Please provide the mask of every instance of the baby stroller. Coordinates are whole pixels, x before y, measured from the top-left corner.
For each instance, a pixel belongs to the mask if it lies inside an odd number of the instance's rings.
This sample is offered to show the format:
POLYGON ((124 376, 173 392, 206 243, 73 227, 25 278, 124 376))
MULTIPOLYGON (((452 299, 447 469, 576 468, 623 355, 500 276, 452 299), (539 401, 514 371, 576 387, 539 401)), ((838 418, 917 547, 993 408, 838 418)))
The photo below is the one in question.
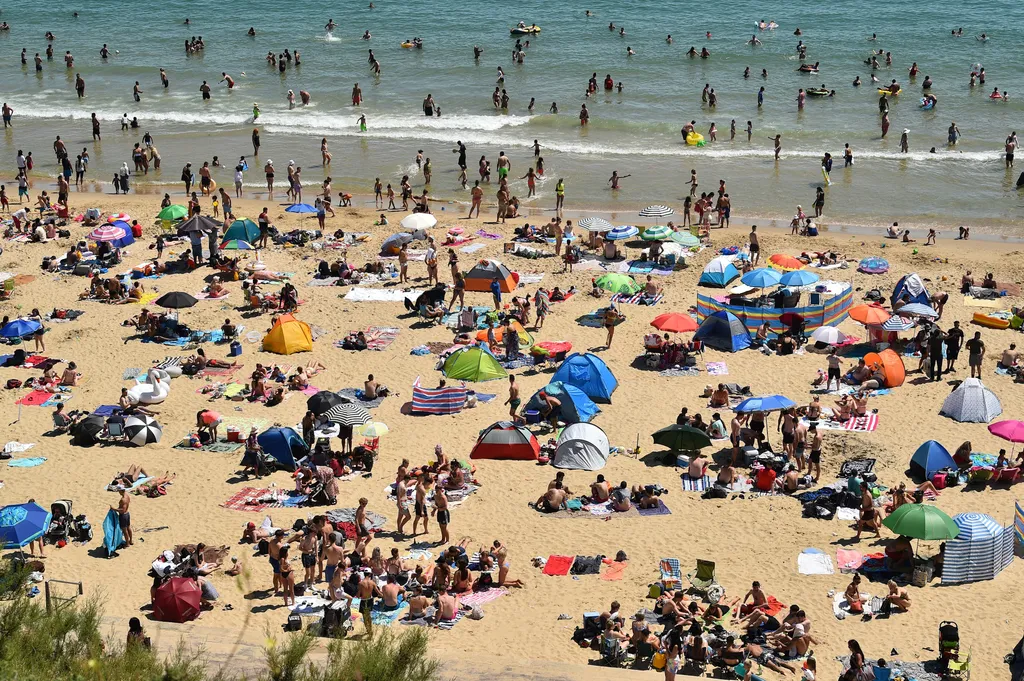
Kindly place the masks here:
POLYGON ((44 536, 44 542, 51 544, 56 544, 61 541, 67 542, 71 541, 74 529, 74 518, 72 514, 73 501, 69 500, 63 499, 54 501, 51 505, 51 519, 50 524, 44 536))
POLYGON ((244 454, 240 464, 243 468, 243 472, 247 476, 250 470, 258 477, 269 475, 275 468, 276 460, 270 455, 260 450, 253 450, 247 449, 244 454))
POLYGON ((329 505, 337 504, 337 500, 329 495, 325 487, 321 482, 314 480, 309 483, 309 491, 307 501, 310 506, 329 505))

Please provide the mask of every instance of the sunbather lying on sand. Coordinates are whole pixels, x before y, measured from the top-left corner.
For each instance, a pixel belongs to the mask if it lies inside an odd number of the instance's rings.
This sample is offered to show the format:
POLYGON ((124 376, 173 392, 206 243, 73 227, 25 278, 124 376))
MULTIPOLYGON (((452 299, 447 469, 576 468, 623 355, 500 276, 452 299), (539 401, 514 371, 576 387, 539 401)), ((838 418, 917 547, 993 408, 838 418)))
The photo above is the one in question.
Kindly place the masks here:
POLYGON ((131 487, 140 479, 147 476, 146 471, 140 466, 136 464, 132 464, 127 471, 118 473, 113 479, 108 488, 116 488, 131 487))

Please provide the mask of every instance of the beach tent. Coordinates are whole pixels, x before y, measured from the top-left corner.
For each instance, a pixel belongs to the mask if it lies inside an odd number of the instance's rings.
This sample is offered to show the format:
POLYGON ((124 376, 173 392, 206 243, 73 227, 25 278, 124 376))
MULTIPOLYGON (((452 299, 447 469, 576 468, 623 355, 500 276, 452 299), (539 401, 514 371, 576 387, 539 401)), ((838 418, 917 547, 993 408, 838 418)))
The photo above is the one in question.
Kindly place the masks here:
POLYGON ((294 471, 298 466, 298 462, 309 454, 309 446, 295 430, 291 428, 272 427, 257 436, 257 442, 265 453, 273 457, 284 470, 294 471))
POLYGON ((560 382, 552 382, 533 395, 524 408, 526 410, 542 411, 545 402, 539 393, 543 392, 560 401, 558 419, 563 422, 569 424, 581 422, 589 422, 601 409, 579 388, 573 385, 560 382))
POLYGON ((930 305, 930 296, 921 277, 915 273, 903 276, 896 285, 890 298, 890 304, 893 309, 897 309, 907 303, 918 303, 930 305), (906 296, 910 299, 900 302, 906 296))
POLYGON ((733 265, 731 256, 720 256, 713 259, 705 266, 699 279, 698 284, 710 287, 724 287, 740 276, 738 269, 733 265))
POLYGON ((538 459, 540 450, 538 440, 525 426, 517 425, 507 421, 500 421, 483 430, 470 455, 470 459, 517 460, 527 460, 534 461, 538 459))
POLYGON ((735 352, 749 347, 751 343, 750 333, 746 326, 733 314, 727 310, 720 310, 708 316, 704 319, 693 337, 694 340, 703 341, 707 346, 729 352, 735 352))
POLYGON ((918 447, 911 458, 910 465, 911 473, 926 480, 930 480, 937 471, 949 468, 954 470, 958 468, 953 458, 945 447, 936 441, 929 440, 918 447))
POLYGON ((312 350, 312 337, 310 328, 307 324, 296 319, 290 313, 280 317, 273 328, 263 339, 262 347, 264 351, 285 355, 312 350))
MULTIPOLYGON (((520 342, 520 346, 528 347, 534 345, 534 339, 516 319, 511 319, 510 328, 517 333, 520 342)), ((494 328, 494 335, 496 342, 501 343, 504 341, 504 325, 496 324, 494 328)), ((477 332, 476 337, 476 341, 486 342, 488 333, 487 328, 477 332)))
POLYGON ((517 287, 517 280, 507 267, 495 260, 480 260, 465 276, 465 291, 490 292, 491 282, 495 280, 499 281, 501 293, 511 293, 517 287))
POLYGON ((561 382, 578 388, 590 398, 597 402, 610 403, 611 397, 618 385, 618 381, 602 359, 596 355, 589 353, 574 353, 563 361, 552 377, 551 382, 561 382))
POLYGON ((243 241, 253 243, 258 240, 260 233, 258 225, 248 218, 241 218, 236 220, 230 225, 221 238, 222 242, 234 240, 243 241))
POLYGON ((951 518, 960 530, 958 537, 947 543, 942 573, 942 584, 955 584, 993 579, 1014 560, 1014 536, 1013 527, 1002 527, 993 517, 980 513, 962 513, 951 518))
POLYGON ((553 467, 575 470, 584 470, 591 471, 603 468, 610 453, 608 438, 602 429, 592 424, 586 423, 576 423, 568 426, 564 429, 557 440, 555 453, 552 462, 553 467))
POLYGON ((868 367, 872 367, 876 363, 880 366, 885 378, 885 388, 891 388, 898 387, 902 385, 905 379, 906 373, 905 366, 900 355, 891 349, 886 349, 878 353, 869 353, 864 357, 865 363, 868 367))
POLYGON ((940 411, 941 414, 960 422, 986 423, 991 421, 1002 413, 1002 408, 999 399, 977 378, 967 378, 952 392, 946 398, 940 411))
POLYGON ((484 345, 475 345, 459 349, 451 353, 443 362, 441 370, 448 379, 476 382, 481 382, 499 379, 508 376, 507 372, 500 364, 495 356, 489 352, 484 345))

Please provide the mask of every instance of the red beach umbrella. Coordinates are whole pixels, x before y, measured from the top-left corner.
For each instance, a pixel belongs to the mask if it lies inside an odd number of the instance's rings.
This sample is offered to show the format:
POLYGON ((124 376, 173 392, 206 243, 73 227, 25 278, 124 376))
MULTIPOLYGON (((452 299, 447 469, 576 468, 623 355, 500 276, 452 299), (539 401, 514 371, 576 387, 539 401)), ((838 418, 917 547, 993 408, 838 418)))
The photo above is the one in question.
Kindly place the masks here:
POLYGON ((182 577, 173 577, 159 587, 152 602, 154 618, 159 621, 182 623, 193 620, 200 615, 201 589, 195 580, 182 577))

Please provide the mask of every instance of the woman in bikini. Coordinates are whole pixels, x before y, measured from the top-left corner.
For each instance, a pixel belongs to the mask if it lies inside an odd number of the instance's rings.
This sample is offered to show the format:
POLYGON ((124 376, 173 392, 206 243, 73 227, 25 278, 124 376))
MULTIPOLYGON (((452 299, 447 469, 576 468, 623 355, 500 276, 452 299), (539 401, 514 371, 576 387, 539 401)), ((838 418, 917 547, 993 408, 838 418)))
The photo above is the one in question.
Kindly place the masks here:
POLYGON ((294 605, 295 601, 293 569, 288 558, 289 546, 282 546, 279 554, 280 570, 280 575, 285 606, 294 605))
POLYGON ((452 578, 452 586, 450 591, 455 594, 472 592, 473 584, 472 572, 468 569, 468 559, 462 556, 459 560, 457 569, 452 578))
POLYGON ((508 556, 508 549, 498 539, 494 540, 490 554, 493 558, 494 562, 498 565, 498 578, 497 582, 498 586, 504 586, 521 588, 525 583, 518 579, 514 580, 509 580, 508 575, 510 568, 510 562, 508 556))

